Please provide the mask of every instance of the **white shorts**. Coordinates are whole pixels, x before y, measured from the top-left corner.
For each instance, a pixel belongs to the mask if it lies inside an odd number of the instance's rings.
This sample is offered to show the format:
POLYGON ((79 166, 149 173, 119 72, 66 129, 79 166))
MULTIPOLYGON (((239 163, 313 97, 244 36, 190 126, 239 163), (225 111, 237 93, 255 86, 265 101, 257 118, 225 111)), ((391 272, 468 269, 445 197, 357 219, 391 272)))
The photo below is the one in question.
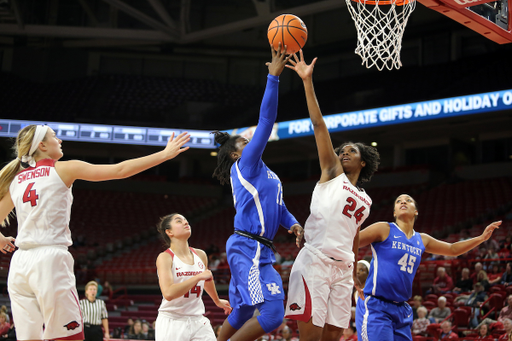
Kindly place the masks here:
POLYGON ((313 325, 323 328, 326 323, 339 328, 348 328, 351 316, 351 302, 353 287, 353 265, 331 259, 312 246, 305 244, 299 253, 293 265, 290 275, 285 317, 296 320, 307 322, 312 318, 313 325))
POLYGON ((74 261, 71 255, 64 246, 42 246, 27 250, 18 250, 14 253, 10 265, 8 279, 8 289, 11 302, 11 307, 18 340, 59 340, 63 339, 72 340, 80 340, 84 339, 82 318, 73 270, 74 261), (43 323, 45 328, 43 333, 43 323))
POLYGON ((201 315, 197 316, 177 316, 167 313, 159 312, 156 320, 155 329, 155 341, 169 341, 173 340, 180 341, 217 341, 209 319, 201 315))

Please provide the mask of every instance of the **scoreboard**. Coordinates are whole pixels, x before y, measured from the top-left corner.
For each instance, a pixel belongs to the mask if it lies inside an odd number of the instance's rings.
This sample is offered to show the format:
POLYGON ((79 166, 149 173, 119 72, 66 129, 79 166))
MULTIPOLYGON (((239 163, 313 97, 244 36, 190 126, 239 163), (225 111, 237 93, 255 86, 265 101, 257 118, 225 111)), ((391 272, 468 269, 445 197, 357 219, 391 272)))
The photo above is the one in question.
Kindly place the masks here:
POLYGON ((142 127, 136 127, 109 125, 73 123, 30 121, 4 119, 0 119, 0 137, 16 137, 19 130, 28 125, 35 124, 43 124, 47 125, 53 129, 58 137, 64 141, 96 142, 103 143, 127 144, 160 146, 165 146, 172 133, 176 136, 181 133, 187 131, 190 135, 190 141, 185 145, 193 148, 212 149, 216 148, 213 135, 209 131, 199 130, 171 129, 142 127))

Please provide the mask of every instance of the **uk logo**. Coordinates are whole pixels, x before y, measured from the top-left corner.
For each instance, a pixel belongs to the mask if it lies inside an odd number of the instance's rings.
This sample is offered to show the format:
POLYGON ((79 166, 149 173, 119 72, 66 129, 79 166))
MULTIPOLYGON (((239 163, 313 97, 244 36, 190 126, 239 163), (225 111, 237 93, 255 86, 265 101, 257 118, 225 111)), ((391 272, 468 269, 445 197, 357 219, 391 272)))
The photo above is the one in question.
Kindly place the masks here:
POLYGON ((273 295, 280 294, 281 292, 279 286, 278 287, 276 283, 272 283, 270 284, 266 284, 268 289, 271 293, 271 295, 273 295))
POLYGON ((78 322, 74 321, 73 321, 63 326, 67 328, 67 330, 73 330, 79 327, 81 325, 78 322))

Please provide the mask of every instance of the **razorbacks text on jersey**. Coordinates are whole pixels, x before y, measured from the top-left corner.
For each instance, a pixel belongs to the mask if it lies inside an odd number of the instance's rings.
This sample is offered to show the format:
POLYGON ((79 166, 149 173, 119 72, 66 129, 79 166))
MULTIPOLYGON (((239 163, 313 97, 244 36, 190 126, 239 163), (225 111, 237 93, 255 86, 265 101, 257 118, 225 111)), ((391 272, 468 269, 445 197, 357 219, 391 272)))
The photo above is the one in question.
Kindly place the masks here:
POLYGON ((362 225, 369 215, 372 202, 368 194, 363 190, 361 190, 351 184, 344 172, 335 178, 323 183, 317 183, 312 195, 310 209, 311 213, 305 224, 305 239, 307 243, 320 251, 327 256, 338 260, 342 260, 348 262, 354 262, 354 255, 352 251, 353 240, 357 232, 357 228, 362 225))
POLYGON ((15 206, 18 224, 18 231, 15 244, 22 250, 45 245, 59 245, 68 246, 72 245, 71 233, 69 227, 69 223, 73 198, 71 189, 66 186, 55 169, 55 160, 49 159, 44 159, 37 162, 35 167, 29 167, 16 175, 10 186, 10 195, 15 206))
POLYGON ((421 260, 425 248, 420 234, 415 231, 409 240, 404 232, 394 223, 389 223, 390 229, 389 235, 384 241, 371 244, 372 253, 373 257, 370 266, 370 270, 365 284, 364 291, 365 296, 370 295, 383 298, 391 301, 402 302, 409 300, 412 295, 412 283, 421 260))
MULTIPOLYGON (((202 296, 204 288, 204 280, 197 282, 197 284, 183 296, 169 301, 163 298, 159 308, 159 312, 169 313, 177 315, 189 316, 198 315, 203 315, 205 312, 204 304, 202 300, 202 296)), ((190 265, 185 263, 181 260, 169 249, 165 251, 171 255, 173 259, 172 271, 174 283, 180 283, 185 281, 192 277, 205 271, 205 265, 192 247, 190 249, 194 257, 194 263, 190 265)))

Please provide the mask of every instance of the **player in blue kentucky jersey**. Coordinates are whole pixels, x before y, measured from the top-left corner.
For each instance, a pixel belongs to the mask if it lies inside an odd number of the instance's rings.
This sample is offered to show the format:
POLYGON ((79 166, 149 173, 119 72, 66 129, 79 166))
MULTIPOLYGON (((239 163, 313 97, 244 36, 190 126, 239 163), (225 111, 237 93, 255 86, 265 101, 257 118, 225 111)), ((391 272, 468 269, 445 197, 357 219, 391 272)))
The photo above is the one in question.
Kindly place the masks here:
POLYGON ((448 256, 458 256, 476 247, 490 238, 494 230, 500 226, 501 221, 495 222, 487 226, 482 235, 452 244, 438 240, 425 233, 415 233, 414 224, 418 214, 416 201, 410 196, 402 193, 396 200, 394 206, 395 223, 379 222, 375 223, 360 232, 360 247, 371 244, 373 258, 371 262, 369 275, 364 288, 365 300, 357 304, 356 313, 356 322, 359 340, 367 341, 412 340, 411 329, 413 321, 413 311, 406 301, 411 298, 413 280, 424 252, 448 256))
POLYGON ((303 235, 303 229, 288 211, 283 201, 283 188, 278 176, 263 163, 261 157, 274 125, 277 114, 277 108, 279 76, 283 70, 288 59, 285 47, 282 52, 280 46, 277 52, 272 49, 272 62, 267 64, 269 71, 267 85, 261 106, 257 128, 251 141, 241 136, 231 136, 227 133, 215 132, 215 139, 220 145, 218 156, 218 165, 213 174, 224 184, 231 182, 236 213, 234 221, 235 233, 227 240, 226 249, 231 275, 229 298, 233 310, 223 324, 218 340, 223 341, 253 340, 275 329, 282 323, 284 315, 284 292, 280 275, 271 265, 275 262, 272 241, 281 224, 297 236, 296 242, 298 247, 303 235), (253 318, 256 307, 261 315, 253 318))

